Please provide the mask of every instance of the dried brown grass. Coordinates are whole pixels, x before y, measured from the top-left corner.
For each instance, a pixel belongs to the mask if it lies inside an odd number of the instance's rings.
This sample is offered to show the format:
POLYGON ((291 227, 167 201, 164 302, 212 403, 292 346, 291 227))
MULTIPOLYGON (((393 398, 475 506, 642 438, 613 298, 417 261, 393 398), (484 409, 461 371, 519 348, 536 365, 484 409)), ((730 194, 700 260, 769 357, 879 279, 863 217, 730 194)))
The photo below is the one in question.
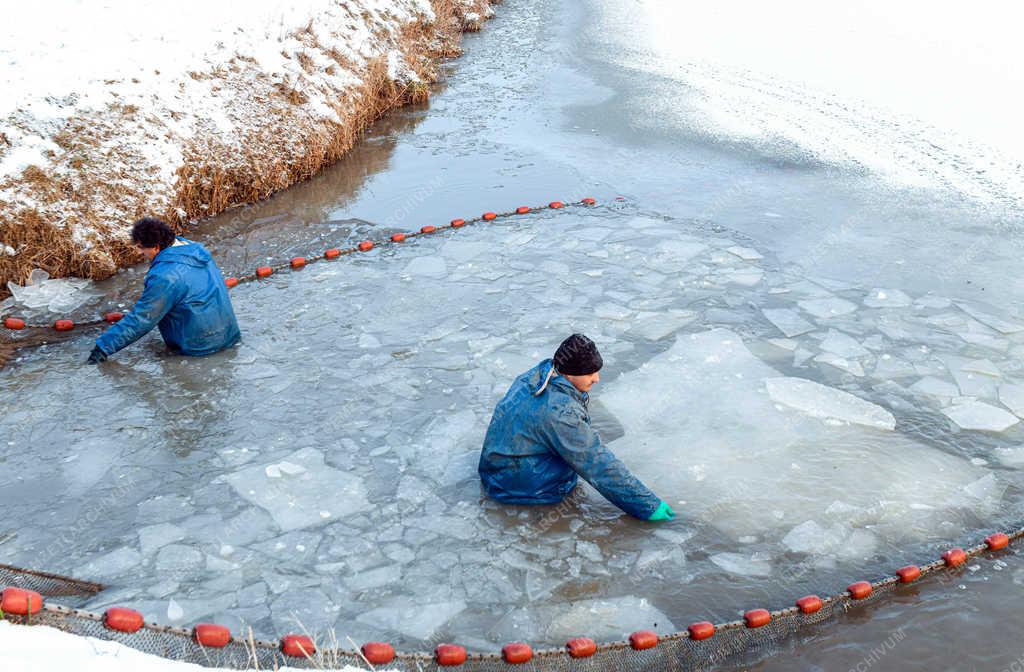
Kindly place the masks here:
MULTIPOLYGON (((497 0, 476 0, 469 8, 452 0, 431 0, 437 18, 432 24, 418 23, 404 27, 398 43, 421 82, 402 85, 388 78, 385 58, 373 59, 360 74, 363 83, 334 105, 341 123, 311 118, 303 108, 309 97, 292 83, 266 84, 274 94, 265 122, 238 146, 223 144, 214 133, 184 149, 185 162, 177 172, 174 197, 164 212, 154 213, 145 175, 124 175, 96 149, 117 132, 116 116, 108 124, 97 124, 95 119, 71 119, 54 140, 65 152, 71 176, 57 178, 38 168, 24 171, 17 188, 43 205, 72 204, 60 218, 33 208, 13 208, 0 201, 0 240, 20 251, 14 257, 0 254, 0 297, 6 296, 6 280, 23 282, 32 268, 42 268, 56 278, 69 275, 101 279, 140 259, 123 234, 123 224, 146 214, 160 215, 180 232, 191 221, 217 214, 231 206, 260 200, 315 175, 348 152, 368 126, 395 107, 428 99, 429 83, 437 80, 439 59, 460 55, 460 34, 467 29, 466 12, 484 15, 497 0), (73 226, 83 225, 96 233, 87 246, 73 239, 73 226), (123 217, 116 223, 100 215, 100 205, 113 206, 123 217)), ((310 49, 319 49, 340 67, 353 72, 355 65, 340 52, 321 48, 311 23, 296 33, 310 49)), ((189 72, 195 80, 223 79, 224 86, 230 86, 232 70, 218 67, 210 73, 189 72)), ((308 73, 315 69, 315 60, 303 50, 293 55, 308 73)), ((138 115, 137 109, 121 109, 121 116, 138 115)), ((235 56, 238 62, 253 62, 249 57, 235 56)))

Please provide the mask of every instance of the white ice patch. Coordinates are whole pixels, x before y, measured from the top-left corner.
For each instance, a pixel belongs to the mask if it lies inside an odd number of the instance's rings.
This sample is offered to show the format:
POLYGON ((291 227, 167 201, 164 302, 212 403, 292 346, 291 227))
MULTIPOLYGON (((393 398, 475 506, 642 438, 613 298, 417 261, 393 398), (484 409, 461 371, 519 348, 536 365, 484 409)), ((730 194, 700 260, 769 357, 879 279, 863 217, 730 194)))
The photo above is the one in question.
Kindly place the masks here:
POLYGON ((795 311, 788 309, 762 309, 762 314, 788 338, 790 338, 813 331, 816 327, 798 315, 795 311))
POLYGON ((224 480, 231 485, 242 498, 266 510, 284 532, 317 525, 369 508, 363 483, 358 477, 325 465, 323 453, 313 448, 305 448, 288 456, 287 461, 268 466, 256 465, 225 476, 224 480), (321 511, 330 511, 331 517, 326 519, 321 515, 321 511))
MULTIPOLYGON (((624 373, 599 393, 601 402, 619 419, 625 434, 610 444, 617 455, 666 501, 686 500, 680 515, 705 521, 734 540, 753 535, 782 537, 795 526, 811 519, 826 529, 840 522, 853 530, 872 525, 871 533, 895 544, 951 519, 960 520, 951 510, 963 487, 987 474, 986 469, 892 431, 895 419, 884 409, 847 393, 806 380, 780 377, 778 372, 751 354, 738 335, 722 328, 678 337, 673 347, 636 370, 624 373), (848 512, 828 511, 836 499, 846 503, 848 512), (864 469, 865 464, 884 464, 886 469, 864 469)), ((875 539, 861 535, 855 541, 867 555, 875 539)), ((989 503, 971 499, 966 505, 985 515, 989 503)))
POLYGON ((971 401, 966 403, 955 405, 941 411, 962 429, 984 431, 1001 432, 1017 424, 1020 419, 1004 410, 979 401, 971 401))
POLYGON ((880 407, 841 390, 825 386, 810 380, 788 377, 766 379, 765 384, 769 395, 774 401, 807 414, 812 417, 838 420, 849 423, 880 429, 891 430, 895 429, 895 420, 891 413, 880 407))

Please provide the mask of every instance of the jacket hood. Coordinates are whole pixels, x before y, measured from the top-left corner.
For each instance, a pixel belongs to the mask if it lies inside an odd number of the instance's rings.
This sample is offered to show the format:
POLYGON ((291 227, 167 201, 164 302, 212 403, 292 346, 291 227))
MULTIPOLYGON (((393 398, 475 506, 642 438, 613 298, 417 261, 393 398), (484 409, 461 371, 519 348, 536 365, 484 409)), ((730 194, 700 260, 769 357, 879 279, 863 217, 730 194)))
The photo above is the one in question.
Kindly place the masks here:
POLYGON ((542 361, 527 373, 527 381, 535 396, 540 396, 551 389, 556 389, 573 397, 585 405, 587 404, 589 394, 580 391, 566 379, 554 372, 553 360, 549 358, 542 361))
POLYGON ((199 268, 206 267, 212 260, 212 256, 202 245, 178 236, 177 241, 185 244, 176 244, 161 250, 153 260, 151 266, 163 263, 180 263, 199 268))

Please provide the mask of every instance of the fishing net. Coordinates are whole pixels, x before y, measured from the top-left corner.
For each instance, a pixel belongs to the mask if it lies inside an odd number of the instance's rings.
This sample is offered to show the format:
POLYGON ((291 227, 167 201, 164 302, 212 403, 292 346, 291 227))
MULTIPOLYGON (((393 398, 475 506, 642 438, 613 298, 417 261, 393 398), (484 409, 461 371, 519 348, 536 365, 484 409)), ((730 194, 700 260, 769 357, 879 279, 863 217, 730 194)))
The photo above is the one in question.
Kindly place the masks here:
MULTIPOLYGON (((447 669, 487 672, 526 670, 579 672, 662 670, 699 670, 769 649, 775 643, 847 611, 882 602, 890 595, 926 580, 937 581, 943 574, 961 572, 969 559, 987 553, 994 554, 1024 536, 1024 528, 988 536, 984 543, 965 549, 952 549, 941 558, 923 565, 903 567, 894 575, 872 582, 857 582, 842 592, 772 612, 748 612, 744 620, 715 624, 712 632, 685 631, 661 637, 600 644, 587 657, 573 657, 566 648, 531 651, 526 662, 511 664, 500 654, 469 654, 462 663, 452 666, 441 666, 435 652, 399 653, 390 662, 377 664, 375 668, 413 672, 447 669)), ((224 646, 202 646, 195 630, 144 623, 136 632, 125 632, 112 628, 105 615, 84 611, 48 600, 68 601, 92 596, 104 588, 100 584, 0 565, 0 584, 35 590, 47 600, 38 613, 30 615, 4 614, 8 620, 27 625, 47 625, 69 633, 118 642, 135 649, 165 658, 207 666, 240 669, 274 669, 286 666, 310 669, 371 666, 361 652, 338 645, 338 641, 315 642, 316 651, 310 656, 284 654, 281 642, 258 640, 246 633, 238 633, 224 646)))

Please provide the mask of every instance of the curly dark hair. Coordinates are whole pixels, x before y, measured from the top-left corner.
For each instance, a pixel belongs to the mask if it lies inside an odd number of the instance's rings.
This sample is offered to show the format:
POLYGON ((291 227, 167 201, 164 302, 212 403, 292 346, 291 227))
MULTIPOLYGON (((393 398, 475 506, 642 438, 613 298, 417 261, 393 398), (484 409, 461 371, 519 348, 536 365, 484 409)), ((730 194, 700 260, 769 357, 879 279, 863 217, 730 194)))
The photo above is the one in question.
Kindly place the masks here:
POLYGON ((134 243, 147 248, 156 247, 162 250, 174 244, 175 240, 175 234, 168 224, 159 219, 147 217, 138 220, 134 223, 131 236, 134 243))

